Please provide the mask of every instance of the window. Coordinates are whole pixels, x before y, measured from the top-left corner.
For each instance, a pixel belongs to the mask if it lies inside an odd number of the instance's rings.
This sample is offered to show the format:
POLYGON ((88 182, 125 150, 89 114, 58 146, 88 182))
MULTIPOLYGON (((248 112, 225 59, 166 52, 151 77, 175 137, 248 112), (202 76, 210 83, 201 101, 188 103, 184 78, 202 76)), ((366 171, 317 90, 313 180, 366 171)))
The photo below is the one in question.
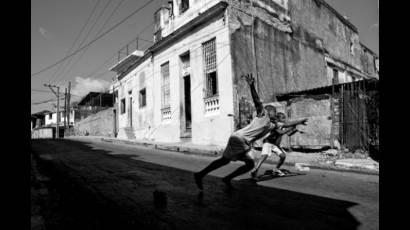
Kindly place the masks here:
POLYGON ((338 70, 337 69, 333 69, 333 84, 339 84, 339 77, 338 70))
POLYGON ((169 62, 167 62, 162 65, 161 66, 161 78, 162 76, 161 83, 161 97, 162 109, 170 107, 170 83, 169 66, 169 62))
POLYGON ((49 114, 49 119, 52 119, 52 113, 49 114))
POLYGON ((211 97, 217 95, 218 93, 217 72, 216 51, 215 38, 202 44, 203 52, 204 71, 206 84, 205 87, 205 98, 211 97))
POLYGON ((114 104, 117 103, 118 97, 118 90, 114 91, 114 104))
POLYGON ((122 114, 126 113, 125 112, 125 108, 126 110, 125 106, 126 108, 125 103, 125 98, 121 99, 120 107, 121 113, 122 114))
POLYGON ((190 68, 190 53, 188 52, 182 55, 180 55, 181 65, 182 69, 186 71, 190 68))
POLYGON ((189 0, 181 0, 180 3, 180 14, 181 14, 183 13, 189 9, 189 0))
POLYGON ((145 107, 146 105, 146 87, 145 76, 145 72, 141 72, 139 76, 139 94, 138 98, 139 102, 139 108, 145 107))
POLYGON ((139 93, 139 107, 141 108, 146 106, 146 89, 144 88, 140 90, 139 93))

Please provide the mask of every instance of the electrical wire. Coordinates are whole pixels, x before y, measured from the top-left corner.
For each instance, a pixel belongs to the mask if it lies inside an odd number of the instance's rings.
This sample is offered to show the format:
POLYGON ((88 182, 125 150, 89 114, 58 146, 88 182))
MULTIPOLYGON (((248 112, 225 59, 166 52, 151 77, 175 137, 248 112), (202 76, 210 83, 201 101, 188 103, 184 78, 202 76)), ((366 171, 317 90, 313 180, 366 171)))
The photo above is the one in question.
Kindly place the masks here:
MULTIPOLYGON (((72 45, 65 55, 64 57, 67 57, 75 46, 75 45, 80 37, 82 33, 88 24, 90 20, 101 0, 97 0, 96 5, 95 3, 94 7, 91 12, 82 28, 74 41, 72 45)), ((67 62, 63 63, 65 64, 59 66, 56 70, 51 76, 48 80, 48 82, 56 76, 57 72, 59 72, 62 68, 66 66, 67 62)))
POLYGON ((115 24, 115 25, 111 27, 99 36, 86 44, 73 52, 69 55, 67 57, 63 58, 56 62, 48 66, 43 68, 40 70, 36 72, 31 74, 31 77, 37 76, 39 74, 50 69, 55 66, 61 63, 66 60, 70 57, 76 54, 87 47, 94 43, 112 31, 120 25, 126 21, 131 17, 140 11, 148 5, 154 1, 155 0, 149 0, 149 1, 145 3, 142 7, 139 8, 123 19, 119 22, 115 24))
MULTIPOLYGON (((91 27, 88 31, 81 43, 80 42, 79 47, 83 45, 90 35, 91 32, 99 21, 99 20, 106 10, 112 1, 108 0, 103 9, 97 17, 95 21, 91 27)), ((65 71, 64 69, 61 74, 57 78, 52 81, 53 84, 59 81, 56 79, 64 79, 67 75, 72 69, 75 65, 82 57, 86 51, 89 47, 87 47, 87 48, 83 50, 79 58, 72 65, 71 61, 74 60, 74 57, 69 60, 68 68, 68 72, 64 73, 65 71)), ((96 37, 95 35, 94 39, 96 37)))

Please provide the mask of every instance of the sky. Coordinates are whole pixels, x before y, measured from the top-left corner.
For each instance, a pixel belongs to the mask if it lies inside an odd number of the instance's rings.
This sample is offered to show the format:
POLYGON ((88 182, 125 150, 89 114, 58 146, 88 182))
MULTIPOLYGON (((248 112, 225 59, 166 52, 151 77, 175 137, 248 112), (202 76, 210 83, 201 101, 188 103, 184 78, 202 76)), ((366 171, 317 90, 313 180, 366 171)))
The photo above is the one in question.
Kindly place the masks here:
MULTIPOLYGON (((34 73, 48 66, 65 57, 72 47, 71 52, 86 44, 97 36, 97 32, 102 33, 145 4, 149 0, 31 0, 31 73, 34 73)), ((123 47, 138 36, 143 39, 152 41, 153 33, 153 13, 168 0, 155 0, 139 12, 94 43, 82 52, 78 53, 60 64, 31 78, 31 112, 35 113, 44 110, 52 110, 55 103, 55 95, 44 84, 50 84, 60 86, 60 94, 64 92, 71 80, 71 101, 77 101, 89 91, 99 91, 106 88, 116 75, 108 69, 116 63, 117 57, 116 53, 123 47)), ((379 53, 378 0, 325 0, 343 15, 347 16, 352 23, 358 28, 360 41, 378 54, 379 53)), ((150 42, 139 40, 140 49, 144 49, 150 46, 150 42)))

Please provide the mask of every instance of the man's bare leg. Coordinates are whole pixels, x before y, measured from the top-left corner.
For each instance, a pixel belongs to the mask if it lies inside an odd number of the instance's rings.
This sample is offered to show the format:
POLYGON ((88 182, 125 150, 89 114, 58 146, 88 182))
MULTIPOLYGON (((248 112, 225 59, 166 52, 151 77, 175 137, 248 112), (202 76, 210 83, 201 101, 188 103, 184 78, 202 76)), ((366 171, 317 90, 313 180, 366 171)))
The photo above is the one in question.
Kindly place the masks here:
POLYGON ((278 174, 278 175, 282 176, 286 175, 279 169, 281 167, 284 162, 286 158, 286 156, 284 153, 279 155, 280 158, 276 167, 276 171, 278 174))
POLYGON ((286 158, 286 155, 284 154, 282 154, 279 156, 280 158, 276 167, 278 169, 281 167, 284 162, 286 158))
POLYGON ((268 155, 262 155, 260 159, 259 159, 257 164, 255 168, 251 171, 251 176, 252 178, 256 178, 257 177, 257 173, 259 169, 263 162, 267 159, 268 155))
POLYGON ((194 173, 194 176, 195 182, 197 186, 200 190, 203 190, 202 180, 204 176, 210 172, 215 170, 229 163, 230 161, 230 160, 222 156, 222 157, 212 162, 206 167, 202 170, 200 172, 194 173))
POLYGON ((228 189, 233 189, 231 182, 232 179, 238 176, 246 173, 250 171, 255 165, 253 159, 246 159, 242 161, 246 162, 244 163, 246 164, 238 168, 233 172, 222 179, 222 180, 226 185, 228 189))

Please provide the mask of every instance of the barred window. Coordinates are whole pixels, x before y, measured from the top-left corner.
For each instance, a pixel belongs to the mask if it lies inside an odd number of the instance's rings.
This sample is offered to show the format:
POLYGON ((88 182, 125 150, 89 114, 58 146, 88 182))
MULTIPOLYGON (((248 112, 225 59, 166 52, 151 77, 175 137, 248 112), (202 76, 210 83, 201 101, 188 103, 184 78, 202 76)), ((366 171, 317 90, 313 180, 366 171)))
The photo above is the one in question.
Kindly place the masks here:
POLYGON ((162 108, 166 108, 170 107, 170 81, 169 66, 169 62, 167 62, 162 65, 161 66, 161 98, 162 108))
POLYGON ((206 84, 205 87, 205 98, 214 96, 218 94, 217 73, 216 51, 216 47, 215 38, 202 44, 203 52, 204 71, 206 84))

